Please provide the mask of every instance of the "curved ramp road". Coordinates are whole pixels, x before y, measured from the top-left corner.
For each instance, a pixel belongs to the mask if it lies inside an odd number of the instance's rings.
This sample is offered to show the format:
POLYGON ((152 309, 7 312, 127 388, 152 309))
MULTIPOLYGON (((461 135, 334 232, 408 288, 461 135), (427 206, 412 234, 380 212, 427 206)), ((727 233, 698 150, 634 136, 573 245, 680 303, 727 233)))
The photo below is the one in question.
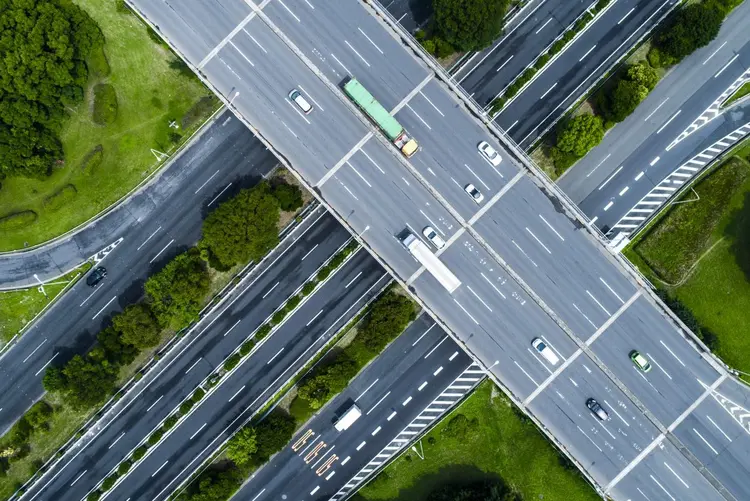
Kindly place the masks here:
POLYGON ((242 4, 218 0, 212 9, 200 2, 136 3, 136 7, 202 74, 216 91, 282 155, 366 244, 414 293, 528 410, 569 450, 588 476, 615 499, 628 499, 630 490, 640 486, 650 499, 748 499, 749 493, 719 479, 727 473, 721 464, 697 461, 698 453, 681 442, 673 432, 729 378, 723 367, 702 352, 609 252, 575 220, 555 195, 541 190, 536 182, 432 72, 374 16, 367 3, 345 0, 271 0, 260 5, 248 0, 242 4), (418 141, 423 149, 406 161, 336 88, 349 75, 355 76, 418 141), (419 266, 395 236, 407 230, 418 235, 427 224, 443 234, 448 243, 440 252, 440 258, 463 283, 452 295, 419 266), (625 436, 616 429, 617 422, 597 423, 583 405, 590 396, 610 403, 630 425, 625 436), (627 353, 634 348, 649 352, 673 379, 655 371, 643 376, 632 366, 627 353), (549 368, 528 346, 534 336, 543 336, 561 354, 561 365, 549 368), (301 115, 285 97, 291 88, 301 88, 318 105, 310 115, 301 115), (487 163, 475 149, 482 139, 496 146, 504 161, 497 167, 487 163), (483 192, 484 200, 478 205, 463 189, 469 182, 483 192))
MULTIPOLYGON (((141 297, 143 281, 171 258, 199 240, 202 221, 207 211, 214 207, 237 188, 254 184, 273 169, 277 161, 232 114, 223 113, 178 157, 147 188, 68 240, 50 244, 51 253, 64 253, 71 266, 75 266, 112 241, 122 240, 107 256, 102 263, 108 270, 108 276, 94 288, 88 287, 82 279, 62 297, 0 357, 0 394, 4 395, 0 410, 0 432, 7 430, 44 392, 41 383, 45 367, 51 363, 61 363, 91 346, 99 330, 106 325, 111 315, 141 297), (68 245, 73 245, 74 252, 68 252, 68 245)), ((0 256, 0 263, 13 266, 20 263, 22 267, 18 272, 24 274, 38 266, 40 275, 57 273, 57 265, 51 265, 42 251, 0 256)), ((3 269, 0 276, 10 278, 3 269)))
MULTIPOLYGON (((294 236, 268 258, 268 266, 254 272, 233 292, 223 305, 207 316, 122 399, 105 419, 106 426, 97 426, 95 434, 85 445, 73 448, 54 469, 28 490, 23 499, 81 499, 145 437, 209 375, 289 297, 351 237, 330 215, 322 211, 311 218, 314 224, 296 230, 294 236), (85 471, 74 485, 70 484, 85 471)), ((263 346, 277 346, 278 332, 271 335, 263 346)), ((289 319, 290 325, 299 325, 294 316, 289 319)), ((257 366, 253 358, 244 365, 257 366)))
POLYGON ((750 76, 750 33, 747 29, 747 20, 750 15, 750 3, 742 2, 725 21, 717 38, 710 44, 688 57, 665 77, 630 117, 610 131, 601 143, 574 166, 557 183, 605 233, 611 230, 611 237, 622 231, 631 231, 633 227, 625 226, 612 229, 619 221, 626 225, 640 223, 657 208, 657 204, 643 204, 636 213, 628 214, 642 198, 671 175, 675 180, 664 185, 661 197, 651 197, 656 201, 660 198, 665 199, 724 150, 741 138, 741 133, 733 137, 734 141, 722 139, 750 121, 747 104, 731 108, 717 116, 716 100, 738 79, 750 76), (687 161, 711 147, 715 148, 680 170, 687 161), (688 136, 683 135, 695 121, 702 126, 688 136), (707 123, 699 117, 712 117, 707 123), (634 219, 620 221, 626 215, 634 219))

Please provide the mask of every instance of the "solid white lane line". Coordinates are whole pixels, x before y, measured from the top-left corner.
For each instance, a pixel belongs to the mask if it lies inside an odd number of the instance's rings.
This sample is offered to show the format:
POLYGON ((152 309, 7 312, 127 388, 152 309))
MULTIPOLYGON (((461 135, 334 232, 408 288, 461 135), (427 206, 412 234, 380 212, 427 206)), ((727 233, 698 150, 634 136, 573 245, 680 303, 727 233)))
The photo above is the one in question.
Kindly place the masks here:
POLYGON ((620 166, 607 180, 598 187, 598 190, 600 190, 610 182, 623 168, 623 166, 620 166))
POLYGON ((301 261, 304 261, 319 245, 320 244, 315 244, 301 259, 301 261))
POLYGON ((200 432, 201 431, 207 426, 207 423, 204 423, 200 428, 189 437, 189 440, 191 440, 195 438, 200 432))
POLYGON ((732 442, 732 440, 714 421, 710 416, 706 415, 706 417, 722 434, 729 442, 732 442))
POLYGON ((235 392, 229 399, 228 402, 231 402, 234 398, 238 396, 240 392, 241 392, 245 389, 246 385, 243 385, 240 389, 235 392))
POLYGON ((684 368, 685 366, 685 365, 667 345, 661 340, 659 340, 660 343, 684 368))
POLYGON ((727 41, 725 41, 721 46, 714 51, 702 64, 703 65, 704 65, 720 50, 727 44, 727 41))
POLYGON ((441 371, 442 373, 443 367, 441 366, 433 372, 433 376, 437 376, 441 371))
POLYGON ((108 448, 109 449, 110 449, 124 436, 125 432, 122 432, 121 435, 120 435, 112 442, 108 448))
POLYGON ((307 95, 313 102, 321 111, 324 111, 324 108, 315 100, 311 94, 302 87, 302 85, 298 84, 299 89, 307 95))
POLYGON ((672 380, 672 378, 670 374, 665 371, 662 367, 649 352, 646 353, 649 359, 671 380, 672 380))
POLYGON ((111 300, 104 305, 92 318, 92 320, 93 320, 103 312, 116 298, 116 296, 114 296, 111 300))
POLYGON ((662 463, 675 475, 675 477, 687 488, 689 488, 689 486, 673 469, 665 462, 662 463))
POLYGON ((514 241, 516 240, 511 240, 512 244, 536 267, 539 267, 522 248, 514 241))
POLYGON ((621 24, 635 9, 635 7, 632 7, 617 23, 617 25, 621 24))
MULTIPOLYGON (((35 374, 35 376, 38 376, 41 372, 45 370, 50 363, 56 358, 59 353, 55 353, 50 359, 50 360, 45 363, 35 374)), ((0 412, 2 409, 3 408, 0 408, 0 412)))
POLYGON ((482 272, 480 272, 480 274, 491 286, 503 299, 506 299, 506 297, 482 272))
POLYGON ((358 29, 363 36, 382 54, 384 55, 384 53, 374 42, 362 29, 358 27, 358 29))
POLYGON ((76 477, 74 481, 70 484, 71 488, 87 471, 88 470, 84 470, 81 474, 76 477))
POLYGON ((605 403, 626 426, 630 427, 630 425, 617 411, 615 407, 610 404, 605 400, 604 401, 605 403))
POLYGON ((589 435, 584 432, 579 426, 576 426, 579 431, 601 452, 603 452, 601 448, 591 439, 589 435))
POLYGON ((593 296, 590 292, 591 291, 586 290, 587 295, 595 302, 607 315, 611 316, 611 313, 598 301, 596 297, 593 296))
POLYGON ((306 325, 307 326, 308 326, 321 314, 325 310, 321 309, 306 325))
POLYGON ((611 153, 610 153, 595 166, 586 176, 587 178, 597 170, 611 155, 611 153))
POLYGON ((446 341, 449 337, 447 334, 446 337, 445 335, 441 341, 440 341, 425 355, 425 359, 429 357, 442 343, 446 341))
POLYGON ((726 63, 724 67, 716 74, 715 73, 714 78, 716 78, 722 74, 726 69, 729 66, 739 57, 739 54, 736 54, 731 60, 726 63))
POLYGON ((222 336, 225 337, 240 323, 240 320, 236 320, 238 321, 233 325, 232 326, 232 327, 222 336))
POLYGON ((468 285, 467 284, 467 289, 487 308, 491 313, 492 311, 492 310, 482 298, 468 285))
POLYGON ((207 206, 211 206, 217 199, 221 197, 221 196, 232 184, 232 182, 230 182, 226 187, 219 192, 219 194, 210 201, 207 206))
POLYGON ((596 47, 596 44, 590 48, 579 60, 579 62, 583 61, 596 47))
MULTIPOLYGON (((137 249, 138 252, 155 234, 163 227, 161 226, 160 226, 151 234, 147 238, 137 249)), ((83 305, 83 304, 84 303, 80 304, 83 305)))
POLYGON ((346 161, 346 164, 350 166, 355 173, 363 180, 368 187, 372 188, 372 186, 362 174, 348 161, 346 161))
POLYGON ((194 193, 195 194, 196 194, 212 180, 219 172, 219 170, 218 170, 208 178, 194 193))
POLYGON ((663 492, 673 501, 677 500, 665 489, 661 483, 657 481, 655 477, 651 474, 649 474, 649 477, 656 483, 658 487, 660 487, 663 492))
POLYGON ((267 50, 253 37, 253 35, 248 32, 243 28, 243 30, 251 39, 263 52, 267 54, 267 50))
POLYGON ((454 298, 453 300, 476 325, 479 325, 479 323, 463 306, 454 298))
POLYGON ((514 361, 514 364, 531 380, 537 388, 539 386, 538 384, 529 374, 518 362, 514 361))
POLYGON ((441 116, 445 117, 445 116, 435 104, 420 90, 419 93, 441 116))
POLYGON ((425 381, 418 387, 418 391, 421 391, 427 386, 428 382, 426 381, 425 381))
POLYGON ((718 455, 718 451, 698 432, 695 428, 692 428, 693 432, 714 452, 714 454, 718 455))
POLYGON ((425 332, 418 337, 412 345, 413 348, 428 332, 434 328, 436 324, 433 323, 425 332))
POLYGON ((604 279, 600 277, 600 280, 619 301, 624 304, 625 302, 609 285, 604 279))
MULTIPOLYGON (((674 115, 657 130, 656 134, 658 134, 672 122, 681 112, 681 110, 678 110, 674 115)), ((654 163, 650 164, 653 165, 653 164, 654 163)))
POLYGON ((149 406, 146 410, 146 412, 148 412, 162 399, 164 395, 161 395, 158 399, 149 406))
POLYGON ((272 363, 273 360, 284 351, 285 348, 283 346, 276 354, 271 357, 267 363, 267 365, 272 363))
POLYGON ((402 406, 406 406, 412 399, 412 397, 410 396, 405 400, 403 401, 402 406))
MULTIPOLYGON (((420 213, 429 221, 432 227, 442 235, 445 236, 445 234, 440 227, 433 222, 422 209, 420 209, 420 213)), ((407 181, 407 185, 409 184, 407 181)))
POLYGON ((431 130, 431 128, 427 122, 408 104, 406 104, 406 107, 409 108, 416 117, 430 130, 431 130))
POLYGON ((345 44, 366 64, 368 68, 371 66, 367 60, 346 40, 344 40, 345 44))
POLYGON ((161 469, 162 469, 168 464, 169 460, 167 460, 151 475, 152 478, 158 474, 161 469))
POLYGON ((540 96, 540 100, 545 98, 549 92, 550 92, 557 86, 558 82, 555 82, 551 87, 540 96))
POLYGON ((174 241, 174 239, 171 239, 169 243, 165 245, 165 247, 158 252, 149 262, 150 264, 154 262, 174 241))
POLYGON ((527 227, 525 227, 526 230, 549 254, 552 254, 549 248, 547 248, 535 234, 527 227))
POLYGON ((376 378, 358 397, 353 401, 356 402, 370 390, 379 380, 379 378, 376 378))
POLYGON ((47 339, 46 337, 23 361, 21 362, 24 363, 29 360, 40 347, 46 343, 47 339))
POLYGON ((385 174, 385 171, 368 155, 366 151, 365 151, 361 149, 359 150, 378 170, 383 174, 385 174))
POLYGON ((189 373, 202 359, 202 357, 200 357, 186 370, 185 374, 189 373))
POLYGON ((337 62, 347 73, 351 75, 352 74, 350 70, 348 70, 344 64, 334 55, 336 54, 331 53, 331 55, 337 62))
POLYGON ((382 428, 382 426, 378 426, 375 430, 372 431, 371 436, 375 436, 382 428))
POLYGON ((662 101, 644 120, 644 122, 648 121, 669 99, 669 97, 668 97, 662 101))
POLYGON ((513 59, 514 55, 511 55, 510 57, 497 68, 496 72, 498 72, 513 59))
POLYGON ((389 391, 371 407, 366 414, 367 415, 368 415, 384 400, 390 395, 391 391, 389 391))
POLYGON ((361 276, 363 272, 361 270, 356 276, 345 285, 345 290, 361 276))
MULTIPOLYGON (((232 46, 251 67, 255 67, 254 63, 231 41, 227 42, 232 46)), ((236 75, 237 75, 231 68, 227 63, 223 63, 236 75)), ((223 59, 222 62, 224 62, 223 59)))
POLYGON ((565 241, 563 237, 557 231, 540 213, 539 216, 544 223, 552 230, 561 241, 565 241))
POLYGON ((506 130, 506 132, 510 132, 510 131, 514 126, 518 124, 519 120, 515 120, 506 130))
POLYGON ((535 32, 535 34, 539 34, 540 31, 550 23, 550 22, 554 19, 550 18, 535 32))
POLYGON ((296 22, 301 22, 299 18, 284 4, 282 0, 278 0, 278 1, 284 8, 286 10, 298 21, 296 22))
POLYGON ((81 307, 97 292, 102 288, 100 287, 96 287, 92 293, 78 306, 81 307))
MULTIPOLYGON (((278 282, 270 288, 262 297, 262 299, 264 299, 281 283, 279 282, 278 282)), ((304 256, 303 259, 304 261, 304 256)))

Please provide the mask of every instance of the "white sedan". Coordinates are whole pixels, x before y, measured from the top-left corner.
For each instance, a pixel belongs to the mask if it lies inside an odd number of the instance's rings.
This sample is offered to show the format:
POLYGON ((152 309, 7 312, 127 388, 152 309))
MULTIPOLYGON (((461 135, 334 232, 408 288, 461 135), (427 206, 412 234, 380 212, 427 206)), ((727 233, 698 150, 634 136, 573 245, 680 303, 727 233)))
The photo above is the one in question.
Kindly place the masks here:
POLYGON ((478 150, 483 157, 494 166, 496 167, 500 165, 502 159, 498 152, 488 143, 485 141, 483 141, 478 144, 478 150))

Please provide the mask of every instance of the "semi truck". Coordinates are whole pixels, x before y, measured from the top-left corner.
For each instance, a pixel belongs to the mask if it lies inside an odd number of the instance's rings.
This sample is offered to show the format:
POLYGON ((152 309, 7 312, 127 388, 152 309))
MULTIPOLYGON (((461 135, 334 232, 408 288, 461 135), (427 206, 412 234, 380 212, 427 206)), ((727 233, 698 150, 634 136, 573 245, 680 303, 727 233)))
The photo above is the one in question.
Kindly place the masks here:
POLYGON ((334 424, 335 429, 340 432, 346 430, 363 414, 359 408, 356 404, 352 403, 350 407, 338 418, 334 424))
POLYGON ((354 78, 350 78, 346 83, 343 88, 346 94, 379 128, 398 149, 408 158, 412 156, 418 151, 419 147, 416 141, 408 135, 408 134, 395 118, 380 104, 360 82, 354 78))
POLYGON ((425 243, 412 233, 408 233, 402 240, 403 244, 422 266, 432 274, 449 293, 453 293, 462 283, 451 271, 430 249, 425 243))

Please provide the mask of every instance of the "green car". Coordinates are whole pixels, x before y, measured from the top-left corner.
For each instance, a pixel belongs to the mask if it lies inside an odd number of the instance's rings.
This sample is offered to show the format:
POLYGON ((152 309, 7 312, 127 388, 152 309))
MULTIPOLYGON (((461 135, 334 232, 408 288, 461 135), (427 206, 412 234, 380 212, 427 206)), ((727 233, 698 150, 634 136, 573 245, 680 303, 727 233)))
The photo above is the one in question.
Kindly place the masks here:
POLYGON ((651 365, 647 359, 636 350, 630 351, 630 358, 637 368, 641 370, 642 372, 646 373, 651 370, 651 365))

